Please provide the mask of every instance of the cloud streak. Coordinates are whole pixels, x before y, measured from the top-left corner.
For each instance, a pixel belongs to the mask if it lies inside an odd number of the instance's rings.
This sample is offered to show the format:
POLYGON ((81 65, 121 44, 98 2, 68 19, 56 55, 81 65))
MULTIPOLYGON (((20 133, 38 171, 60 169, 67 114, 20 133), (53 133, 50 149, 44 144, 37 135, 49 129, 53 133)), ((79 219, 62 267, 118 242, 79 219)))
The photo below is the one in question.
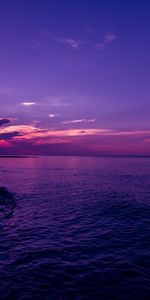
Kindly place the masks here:
POLYGON ((53 118, 58 117, 61 115, 59 114, 54 114, 50 113, 48 116, 50 117, 48 118, 53 118))
MULTIPOLYGON (((96 48, 102 51, 105 47, 107 45, 116 41, 118 38, 115 32, 112 31, 107 33, 100 42, 93 43, 95 42, 91 40, 91 43, 89 44, 88 40, 84 39, 81 41, 72 37, 70 37, 60 36, 48 30, 40 30, 41 38, 43 40, 38 40, 36 44, 39 46, 42 46, 43 49, 44 43, 46 48, 47 48, 50 41, 52 41, 58 44, 63 44, 70 48, 74 50, 79 50, 83 45, 88 47, 89 49, 89 46, 92 47, 96 48), (45 43, 43 39, 43 37, 46 38, 45 43)), ((92 32, 93 34, 93 31, 92 32)))
MULTIPOLYGON (((1 136, 3 134, 17 132, 17 139, 32 139, 40 137, 40 138, 44 137, 57 136, 57 137, 62 136, 73 136, 88 135, 107 136, 136 137, 143 137, 148 138, 150 135, 150 130, 130 130, 126 131, 120 130, 116 130, 101 128, 87 128, 83 129, 83 128, 79 129, 51 130, 53 129, 42 128, 30 125, 13 125, 9 126, 0 128, 0 132, 1 136)), ((73 120, 70 122, 82 121, 82 119, 80 120, 73 120)))
POLYGON ((75 50, 77 50, 81 47, 80 46, 82 43, 74 39, 70 38, 59 38, 55 39, 55 40, 60 43, 65 44, 71 48, 75 50))
POLYGON ((69 124, 84 123, 89 123, 94 122, 98 119, 77 119, 75 120, 63 121, 62 124, 69 124))
MULTIPOLYGON (((74 50, 78 50, 83 43, 83 42, 77 40, 77 39, 70 37, 64 37, 57 35, 52 32, 48 30, 40 30, 40 33, 44 36, 50 40, 51 40, 59 44, 63 44, 74 50)), ((43 43, 39 41, 38 44, 40 45, 41 43, 43 47, 43 43)))
POLYGON ((32 106, 36 104, 35 102, 22 102, 21 105, 26 106, 32 106))
POLYGON ((105 47, 106 46, 111 43, 112 43, 118 39, 117 35, 113 32, 109 32, 111 33, 106 34, 104 38, 101 42, 94 44, 94 47, 102 51, 105 47))
POLYGON ((7 153, 7 147, 10 154, 16 152, 14 153, 26 154, 24 153, 33 154, 67 154, 71 155, 75 154, 79 155, 86 154, 90 155, 107 154, 142 154, 147 155, 150 151, 150 143, 146 141, 149 140, 150 134, 150 130, 116 130, 101 128, 91 128, 67 129, 63 130, 57 129, 51 129, 38 127, 31 125, 13 125, 9 126, 5 126, 0 128, 0 152, 7 153))

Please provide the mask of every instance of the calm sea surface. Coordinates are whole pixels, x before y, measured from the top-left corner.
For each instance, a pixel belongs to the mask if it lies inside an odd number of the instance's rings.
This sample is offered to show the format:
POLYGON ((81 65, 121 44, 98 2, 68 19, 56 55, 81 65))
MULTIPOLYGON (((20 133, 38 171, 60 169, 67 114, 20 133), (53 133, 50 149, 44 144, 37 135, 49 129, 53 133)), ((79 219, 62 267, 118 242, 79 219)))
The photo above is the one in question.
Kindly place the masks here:
POLYGON ((38 157, 36 158, 0 158, 0 186, 7 188, 8 194, 1 189, 0 196, 0 300, 28 300, 32 299, 39 300, 78 300, 82 299, 117 300, 125 300, 150 299, 150 158, 98 158, 76 157, 38 157))

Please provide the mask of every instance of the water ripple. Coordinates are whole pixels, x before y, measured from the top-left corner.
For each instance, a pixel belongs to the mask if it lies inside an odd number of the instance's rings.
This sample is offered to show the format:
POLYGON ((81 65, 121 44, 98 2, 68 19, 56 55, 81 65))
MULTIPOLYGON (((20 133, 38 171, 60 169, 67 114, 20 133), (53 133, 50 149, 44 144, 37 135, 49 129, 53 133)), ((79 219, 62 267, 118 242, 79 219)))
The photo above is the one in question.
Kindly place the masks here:
POLYGON ((29 168, 26 160, 22 160, 19 169, 21 173, 16 172, 17 167, 17 161, 9 159, 9 164, 5 167, 1 161, 0 177, 2 186, 7 185, 7 189, 0 188, 0 227, 1 231, 0 242, 0 255, 1 259, 0 268, 0 295, 2 300, 26 300, 31 299, 48 300, 52 299, 69 300, 95 299, 111 300, 130 299, 134 300, 141 299, 148 300, 150 296, 150 249, 149 245, 150 235, 150 196, 150 174, 150 166, 141 160, 123 160, 117 165, 115 160, 105 160, 87 158, 82 161, 78 158, 66 158, 60 159, 42 158, 29 168))

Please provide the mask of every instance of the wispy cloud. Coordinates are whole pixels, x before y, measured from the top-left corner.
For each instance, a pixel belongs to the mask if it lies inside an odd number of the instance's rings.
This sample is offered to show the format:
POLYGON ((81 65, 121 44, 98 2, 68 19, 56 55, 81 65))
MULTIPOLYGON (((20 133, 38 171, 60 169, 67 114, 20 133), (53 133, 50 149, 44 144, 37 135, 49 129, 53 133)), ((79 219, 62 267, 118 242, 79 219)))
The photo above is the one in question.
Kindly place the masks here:
POLYGON ((94 44, 94 47, 102 51, 104 49, 107 44, 112 43, 118 39, 117 35, 115 34, 117 33, 111 32, 107 34, 106 34, 101 42, 94 44))
POLYGON ((70 38, 57 38, 56 41, 61 43, 64 44, 68 45, 70 48, 77 50, 81 47, 80 46, 82 43, 74 39, 70 38))
MULTIPOLYGON (((87 135, 108 136, 137 137, 145 137, 143 138, 149 137, 150 133, 150 130, 130 130, 126 131, 120 130, 116 130, 100 128, 94 128, 76 129, 55 130, 53 130, 46 128, 42 128, 31 125, 10 125, 12 126, 1 127, 0 130, 0 135, 8 133, 12 133, 17 132, 17 139, 31 139, 41 137, 60 136, 74 136, 87 135)), ((78 120, 72 120, 75 121, 80 121, 78 120)))
MULTIPOLYGON (((71 48, 75 50, 78 50, 83 43, 83 42, 76 39, 72 37, 68 37, 57 35, 58 34, 51 32, 53 31, 45 30, 40 30, 40 34, 41 34, 50 40, 53 40, 54 42, 66 45, 71 48)), ((40 42, 39 40, 38 44, 42 43, 42 47, 43 46, 43 42, 42 41, 40 42)))
MULTIPOLYGON (((53 107, 68 107, 72 105, 72 100, 71 102, 72 98, 71 97, 55 96, 57 97, 49 96, 51 97, 47 97, 44 99, 46 103, 47 103, 53 107)), ((55 108, 54 109, 55 111, 55 108)))
POLYGON ((60 114, 54 114, 50 113, 48 116, 50 117, 48 118, 52 118, 60 116, 60 114))
POLYGON ((34 102, 22 102, 21 105, 26 106, 31 106, 37 104, 34 102))
POLYGON ((105 41, 108 43, 110 43, 116 40, 117 39, 117 35, 113 32, 108 33, 105 37, 105 41))
POLYGON ((19 133, 17 139, 23 139, 23 140, 46 137, 55 136, 69 136, 88 135, 92 135, 108 133, 110 132, 110 130, 104 129, 93 129, 89 128, 82 130, 84 129, 76 129, 58 130, 54 130, 39 128, 35 126, 29 125, 16 125, 12 126, 8 126, 4 128, 0 129, 0 134, 12 133, 15 132, 19 133))
POLYGON ((7 125, 0 127, 0 153, 6 154, 8 149, 8 153, 31 154, 54 154, 52 155, 61 154, 80 154, 78 155, 92 154, 96 155, 103 154, 115 154, 120 155, 121 153, 127 155, 135 154, 144 155, 149 155, 150 148, 149 138, 150 134, 150 130, 118 130, 99 128, 89 128, 88 126, 84 129, 80 127, 79 129, 64 129, 66 130, 44 128, 39 126, 34 125, 7 125))
POLYGON ((81 123, 87 123, 94 122, 98 119, 75 119, 77 120, 73 120, 63 121, 62 124, 68 124, 81 123))
POLYGON ((58 44, 66 45, 67 47, 72 49, 75 50, 79 50, 82 46, 89 47, 93 48, 92 47, 96 48, 100 50, 103 50, 107 44, 109 44, 113 42, 118 38, 115 32, 112 31, 107 33, 101 40, 94 43, 94 37, 93 35, 97 36, 98 32, 96 34, 96 31, 90 28, 86 28, 85 30, 91 35, 93 40, 89 41, 86 37, 81 40, 77 39, 73 36, 69 36, 63 35, 60 34, 47 29, 41 29, 38 33, 39 36, 34 40, 34 44, 33 46, 38 48, 39 47, 43 49, 47 49, 52 50, 52 46, 53 46, 52 42, 57 45, 58 44))

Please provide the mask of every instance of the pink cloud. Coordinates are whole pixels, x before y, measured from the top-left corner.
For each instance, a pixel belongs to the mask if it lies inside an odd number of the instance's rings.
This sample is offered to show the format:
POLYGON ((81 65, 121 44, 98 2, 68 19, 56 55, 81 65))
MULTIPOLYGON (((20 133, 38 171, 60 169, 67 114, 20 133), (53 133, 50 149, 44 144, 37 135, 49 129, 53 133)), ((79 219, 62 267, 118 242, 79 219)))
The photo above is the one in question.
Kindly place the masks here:
POLYGON ((11 147, 13 145, 11 143, 2 139, 0 139, 0 147, 11 147))
MULTIPOLYGON (((150 130, 131 130, 125 131, 100 128, 69 129, 61 130, 55 130, 44 128, 38 127, 31 125, 10 125, 12 126, 2 127, 0 129, 0 134, 3 134, 16 132, 20 133, 20 135, 13 138, 16 139, 29 139, 41 137, 58 136, 76 136, 85 135, 110 136, 120 136, 125 137, 123 136, 132 137, 145 137, 145 138, 150 135, 150 130)), ((79 123, 84 121, 88 122, 92 121, 94 123, 95 119, 91 120, 81 119, 77 120, 67 121, 64 123, 79 123)))
POLYGON ((148 142, 150 138, 150 130, 130 130, 126 131, 98 128, 73 129, 57 130, 43 128, 30 125, 11 125, 13 126, 1 127, 0 130, 0 145, 2 150, 8 148, 12 151, 20 151, 21 154, 26 152, 32 154, 36 153, 55 154, 68 154, 86 154, 90 155, 107 154, 117 154, 115 155, 124 154, 130 155, 128 154, 148 155, 150 152, 150 143, 148 142))

